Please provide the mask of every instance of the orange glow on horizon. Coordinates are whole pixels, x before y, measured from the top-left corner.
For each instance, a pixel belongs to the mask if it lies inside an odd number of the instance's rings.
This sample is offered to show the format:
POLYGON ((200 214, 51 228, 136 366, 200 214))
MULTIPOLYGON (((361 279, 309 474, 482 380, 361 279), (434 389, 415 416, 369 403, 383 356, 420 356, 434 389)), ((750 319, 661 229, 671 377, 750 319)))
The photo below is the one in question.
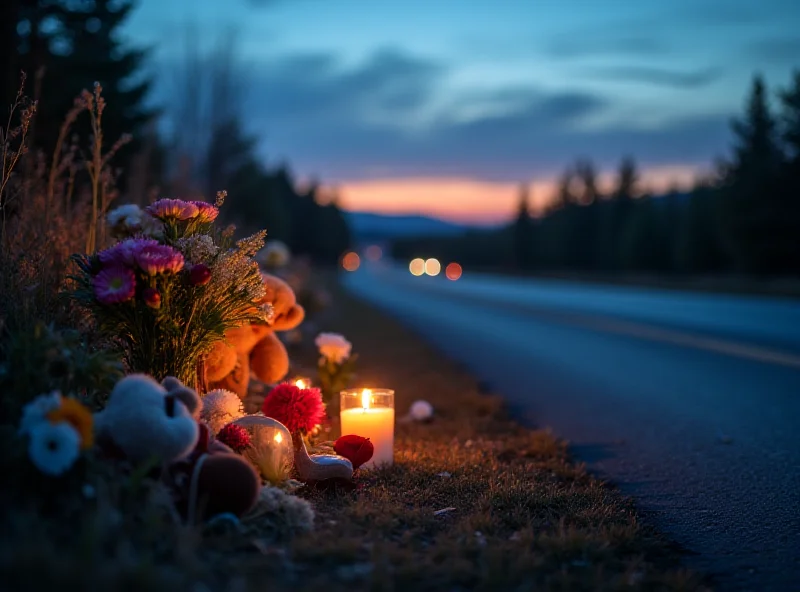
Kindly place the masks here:
MULTIPOLYGON (((460 223, 504 223, 514 216, 518 204, 520 189, 519 183, 481 181, 464 178, 436 177, 410 177, 348 182, 341 183, 340 204, 345 210, 371 212, 390 215, 423 215, 460 223)), ((655 192, 665 192, 674 185, 684 189, 691 186, 701 169, 695 166, 677 165, 645 169, 641 173, 641 186, 655 192)), ((529 183, 532 215, 539 215, 551 200, 557 189, 558 174, 529 183)), ((598 185, 601 191, 610 191, 613 187, 616 173, 612 172, 599 174, 598 185)))

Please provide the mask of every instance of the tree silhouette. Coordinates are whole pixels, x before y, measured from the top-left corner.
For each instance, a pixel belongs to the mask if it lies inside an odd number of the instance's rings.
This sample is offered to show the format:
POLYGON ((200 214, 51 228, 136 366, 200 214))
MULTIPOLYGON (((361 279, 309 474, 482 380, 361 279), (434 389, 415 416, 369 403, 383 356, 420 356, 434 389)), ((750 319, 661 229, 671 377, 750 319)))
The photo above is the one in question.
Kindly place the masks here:
POLYGON ((800 70, 794 72, 791 86, 779 94, 781 103, 780 120, 780 126, 781 136, 785 146, 788 160, 793 166, 795 175, 800 174, 797 169, 800 165, 800 70))
POLYGON ((514 254, 516 266, 521 269, 529 269, 532 265, 533 251, 534 247, 533 224, 530 213, 530 194, 528 185, 523 183, 520 187, 517 215, 513 225, 514 254))
POLYGON ((755 76, 744 117, 733 122, 732 126, 735 136, 734 154, 723 179, 723 198, 720 203, 727 247, 738 270, 747 273, 774 273, 785 269, 792 264, 786 260, 787 253, 783 244, 790 229, 787 221, 782 213, 785 190, 781 185, 779 175, 783 159, 778 141, 777 126, 768 104, 766 85, 760 76, 755 76))
MULTIPOLYGON (((26 70, 35 80, 34 93, 39 102, 36 125, 33 136, 34 144, 49 153, 54 149, 61 121, 72 106, 75 98, 84 89, 91 89, 96 81, 102 85, 107 107, 103 115, 104 138, 111 145, 124 134, 131 133, 135 140, 118 154, 114 162, 124 167, 136 147, 136 139, 156 113, 146 108, 144 103, 151 81, 142 77, 141 71, 147 53, 143 50, 129 47, 121 40, 120 30, 136 4, 130 0, 95 0, 91 2, 72 2, 68 0, 18 0, 16 15, 15 38, 17 49, 15 68, 26 70)), ((89 132, 88 122, 78 120, 78 132, 89 132)))
POLYGON ((731 173, 735 182, 760 182, 775 173, 781 161, 781 153, 778 142, 777 126, 774 117, 769 108, 766 84, 761 76, 757 75, 754 79, 745 115, 742 119, 734 120, 732 126, 736 139, 731 173))
POLYGON ((580 159, 575 168, 577 176, 580 181, 582 189, 579 198, 580 205, 590 205, 599 199, 600 195, 597 186, 596 172, 594 166, 590 160, 586 159, 580 159))
POLYGON ((568 205, 577 203, 578 198, 574 191, 575 179, 575 173, 572 168, 567 168, 560 178, 558 192, 553 201, 553 203, 550 209, 557 209, 568 205))

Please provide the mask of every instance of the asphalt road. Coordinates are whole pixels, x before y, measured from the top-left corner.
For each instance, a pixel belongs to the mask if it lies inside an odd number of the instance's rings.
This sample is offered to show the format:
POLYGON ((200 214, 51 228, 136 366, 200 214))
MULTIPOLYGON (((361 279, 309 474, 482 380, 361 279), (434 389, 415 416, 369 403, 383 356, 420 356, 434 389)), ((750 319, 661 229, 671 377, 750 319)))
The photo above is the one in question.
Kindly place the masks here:
POLYGON ((594 471, 618 484, 662 531, 688 551, 687 566, 712 574, 719 590, 800 590, 800 301, 662 291, 640 288, 591 286, 560 281, 516 279, 466 274, 455 283, 440 277, 413 277, 407 269, 374 262, 346 275, 344 283, 349 290, 399 318, 508 399, 523 421, 552 430, 572 443, 574 452, 594 471))

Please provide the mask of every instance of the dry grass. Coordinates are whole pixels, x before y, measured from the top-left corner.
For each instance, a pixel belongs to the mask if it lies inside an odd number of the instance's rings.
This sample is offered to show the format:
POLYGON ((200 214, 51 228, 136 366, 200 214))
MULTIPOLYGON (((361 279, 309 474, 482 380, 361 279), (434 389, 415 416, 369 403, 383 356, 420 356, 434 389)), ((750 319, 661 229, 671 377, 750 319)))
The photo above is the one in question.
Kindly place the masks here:
POLYGON ((36 102, 25 95, 25 79, 24 74, 19 91, 0 132, 0 270, 0 337, 4 326, 11 331, 29 330, 38 322, 76 323, 78 317, 70 307, 57 297, 66 284, 66 275, 71 265, 69 258, 73 253, 90 252, 107 240, 103 219, 109 205, 116 196, 115 173, 111 165, 112 157, 129 138, 123 137, 111 146, 103 146, 101 119, 105 103, 98 85, 92 93, 84 91, 63 121, 54 153, 50 155, 28 145, 28 131, 35 124, 36 102), (92 138, 72 138, 72 128, 80 116, 89 116, 92 126, 92 138))

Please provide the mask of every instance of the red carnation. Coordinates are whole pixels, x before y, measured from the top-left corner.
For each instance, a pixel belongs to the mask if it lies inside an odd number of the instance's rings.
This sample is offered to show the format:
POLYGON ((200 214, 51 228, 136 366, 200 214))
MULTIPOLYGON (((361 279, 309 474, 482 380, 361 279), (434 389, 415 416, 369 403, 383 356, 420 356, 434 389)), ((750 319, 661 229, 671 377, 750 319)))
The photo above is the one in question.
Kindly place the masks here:
POLYGON ((205 264, 197 264, 191 268, 189 277, 190 283, 194 286, 203 286, 209 283, 211 279, 211 271, 205 264))
POLYGON ((247 448, 251 445, 251 438, 249 432, 243 427, 239 425, 231 423, 224 426, 217 435, 217 440, 226 445, 234 451, 238 453, 242 453, 247 448))
POLYGON ((354 469, 356 469, 371 459, 374 452, 374 447, 369 438, 365 438, 357 435, 344 435, 335 441, 334 445, 334 449, 337 454, 346 458, 351 461, 354 469))
POLYGON ((150 287, 147 288, 142 291, 142 297, 146 305, 154 309, 160 308, 162 299, 161 295, 157 289, 150 287))
POLYGON ((292 434, 299 431, 306 432, 311 432, 322 420, 325 414, 321 391, 317 388, 302 389, 292 384, 282 383, 276 386, 266 395, 262 407, 262 411, 265 416, 273 418, 285 425, 292 434))

